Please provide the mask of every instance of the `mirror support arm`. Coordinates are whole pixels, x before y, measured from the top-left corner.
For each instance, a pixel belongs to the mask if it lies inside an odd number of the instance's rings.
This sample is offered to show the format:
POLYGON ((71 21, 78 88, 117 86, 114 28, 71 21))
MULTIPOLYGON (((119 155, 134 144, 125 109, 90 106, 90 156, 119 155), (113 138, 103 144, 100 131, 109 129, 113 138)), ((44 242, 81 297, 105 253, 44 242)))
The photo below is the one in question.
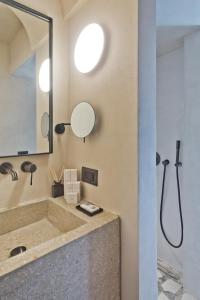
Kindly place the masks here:
MULTIPOLYGON (((71 126, 71 123, 60 123, 59 125, 58 123, 55 127, 55 132, 58 134, 63 134, 65 131, 65 126, 71 126)), ((84 136, 83 141, 85 144, 86 139, 84 136)))
POLYGON ((61 124, 57 124, 55 127, 55 132, 58 134, 63 134, 65 131, 65 126, 71 126, 71 123, 59 123, 61 124))

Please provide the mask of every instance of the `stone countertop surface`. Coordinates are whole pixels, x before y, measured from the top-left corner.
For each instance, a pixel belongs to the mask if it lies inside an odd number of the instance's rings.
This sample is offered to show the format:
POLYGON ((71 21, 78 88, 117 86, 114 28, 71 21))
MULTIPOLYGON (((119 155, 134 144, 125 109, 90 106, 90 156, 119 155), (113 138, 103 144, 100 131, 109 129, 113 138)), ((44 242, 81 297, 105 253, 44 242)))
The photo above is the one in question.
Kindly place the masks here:
MULTIPOLYGON (((32 201, 28 203, 24 203, 17 207, 32 204, 30 203, 35 203, 46 200, 50 200, 54 202, 74 215, 83 220, 86 223, 77 228, 45 242, 17 256, 8 259, 0 263, 0 275, 1 277, 23 266, 32 262, 53 251, 74 241, 83 237, 107 224, 108 224, 119 218, 116 214, 106 211, 104 211, 96 216, 90 217, 86 215, 80 211, 76 209, 75 205, 71 204, 67 204, 65 200, 62 198, 53 199, 53 198, 46 197, 41 199, 32 201)), ((6 210, 1 210, 0 213, 5 211, 6 210)))

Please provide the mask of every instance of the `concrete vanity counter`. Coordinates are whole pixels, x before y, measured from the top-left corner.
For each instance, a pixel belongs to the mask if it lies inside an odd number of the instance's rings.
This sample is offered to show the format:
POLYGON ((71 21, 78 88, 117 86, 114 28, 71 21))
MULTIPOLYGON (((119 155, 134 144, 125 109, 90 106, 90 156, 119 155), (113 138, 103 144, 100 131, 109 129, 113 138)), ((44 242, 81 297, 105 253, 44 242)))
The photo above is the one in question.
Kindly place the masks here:
POLYGON ((120 299, 120 237, 119 218, 115 215, 106 211, 93 217, 89 217, 77 210, 74 205, 67 205, 62 197, 57 200, 49 198, 38 200, 7 211, 0 211, 0 241, 1 245, 0 254, 0 299, 44 299, 95 300, 116 300, 120 299), (27 251, 14 257, 9 257, 10 249, 17 246, 27 246, 27 251))

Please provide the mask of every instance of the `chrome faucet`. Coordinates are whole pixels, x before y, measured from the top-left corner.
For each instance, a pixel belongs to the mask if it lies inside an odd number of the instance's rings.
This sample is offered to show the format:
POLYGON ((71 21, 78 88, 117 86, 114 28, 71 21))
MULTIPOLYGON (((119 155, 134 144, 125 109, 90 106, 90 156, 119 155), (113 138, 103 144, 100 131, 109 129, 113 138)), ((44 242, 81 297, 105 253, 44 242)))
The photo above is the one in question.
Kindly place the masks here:
POLYGON ((0 173, 4 175, 9 174, 11 175, 12 181, 17 181, 18 179, 18 175, 16 171, 14 171, 12 164, 8 162, 6 162, 0 165, 0 173))

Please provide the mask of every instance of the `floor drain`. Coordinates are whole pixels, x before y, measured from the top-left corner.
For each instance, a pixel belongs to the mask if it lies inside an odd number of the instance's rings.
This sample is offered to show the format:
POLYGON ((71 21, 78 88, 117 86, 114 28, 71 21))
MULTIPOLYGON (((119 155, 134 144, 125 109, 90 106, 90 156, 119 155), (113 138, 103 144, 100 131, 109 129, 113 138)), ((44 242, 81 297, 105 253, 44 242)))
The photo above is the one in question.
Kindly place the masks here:
POLYGON ((13 257, 22 253, 26 251, 27 250, 25 246, 21 246, 14 248, 10 253, 10 257, 13 257))

